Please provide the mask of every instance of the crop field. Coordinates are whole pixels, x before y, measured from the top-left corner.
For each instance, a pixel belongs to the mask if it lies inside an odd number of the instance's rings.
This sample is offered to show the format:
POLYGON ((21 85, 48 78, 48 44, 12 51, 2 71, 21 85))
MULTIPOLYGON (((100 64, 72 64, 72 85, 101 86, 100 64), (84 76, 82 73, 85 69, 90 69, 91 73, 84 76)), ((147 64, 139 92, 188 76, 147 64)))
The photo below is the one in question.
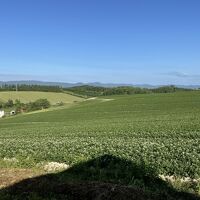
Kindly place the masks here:
POLYGON ((112 96, 112 101, 105 101, 98 99, 83 102, 73 107, 65 109, 14 117, 0 120, 0 166, 3 167, 14 165, 18 167, 34 167, 43 162, 55 161, 72 165, 106 153, 129 159, 139 163, 144 162, 156 169, 159 174, 198 178, 200 178, 200 92, 187 92, 185 93, 163 94, 135 95, 131 96, 112 96), (17 162, 12 163, 8 163, 4 160, 16 158, 17 162))
POLYGON ((131 160, 137 163, 146 163, 155 169, 158 174, 171 175, 196 178, 200 178, 200 92, 185 92, 166 94, 150 94, 127 96, 117 96, 107 97, 106 101, 102 99, 96 99, 82 102, 73 107, 41 113, 19 116, 12 118, 0 120, 0 166, 7 167, 13 165, 24 168, 35 167, 40 163, 53 161, 67 164, 71 166, 80 162, 105 154, 110 154, 131 160), (6 162, 6 159, 12 159, 15 158, 17 162, 11 163, 6 162), (108 101, 109 98, 113 100, 108 101))
POLYGON ((11 91, 7 92, 0 92, 0 102, 5 102, 9 100, 7 99, 10 99, 14 101, 17 99, 21 101, 22 103, 26 103, 35 101, 39 99, 47 99, 49 100, 51 104, 55 104, 59 102, 64 102, 62 103, 70 104, 74 102, 74 101, 79 102, 77 101, 82 101, 82 98, 76 97, 68 94, 62 93, 46 92, 42 92, 20 91, 17 92, 11 91))

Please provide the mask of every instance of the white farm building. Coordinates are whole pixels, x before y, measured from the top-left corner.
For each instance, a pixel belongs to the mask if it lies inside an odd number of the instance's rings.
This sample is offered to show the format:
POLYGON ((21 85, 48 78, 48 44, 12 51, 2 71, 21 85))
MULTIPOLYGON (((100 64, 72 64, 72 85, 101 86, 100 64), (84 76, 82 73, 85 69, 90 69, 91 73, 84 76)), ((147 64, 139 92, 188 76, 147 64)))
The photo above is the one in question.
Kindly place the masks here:
POLYGON ((0 118, 4 117, 5 115, 5 111, 1 111, 0 109, 0 118))

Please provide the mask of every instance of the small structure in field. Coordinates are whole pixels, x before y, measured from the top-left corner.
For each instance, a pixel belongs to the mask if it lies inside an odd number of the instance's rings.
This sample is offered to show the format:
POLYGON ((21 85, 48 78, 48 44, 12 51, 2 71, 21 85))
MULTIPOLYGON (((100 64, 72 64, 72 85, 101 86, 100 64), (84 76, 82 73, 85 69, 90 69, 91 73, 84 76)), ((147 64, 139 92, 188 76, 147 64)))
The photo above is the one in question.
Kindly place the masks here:
POLYGON ((15 110, 11 110, 13 111, 10 111, 10 115, 12 116, 16 114, 15 110))
POLYGON ((0 118, 3 118, 5 115, 5 111, 1 110, 0 111, 0 118))

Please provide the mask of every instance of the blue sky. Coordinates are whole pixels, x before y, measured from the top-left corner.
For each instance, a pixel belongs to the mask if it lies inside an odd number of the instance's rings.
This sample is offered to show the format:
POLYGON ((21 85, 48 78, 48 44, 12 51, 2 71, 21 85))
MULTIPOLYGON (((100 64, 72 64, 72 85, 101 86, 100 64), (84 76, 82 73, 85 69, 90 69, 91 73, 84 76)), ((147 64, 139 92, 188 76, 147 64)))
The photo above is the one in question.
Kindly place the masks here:
POLYGON ((140 0, 16 0, 0 0, 0 80, 25 80, 29 79, 49 81, 80 82, 98 82, 126 83, 141 84, 145 83, 152 84, 200 84, 200 0, 140 0))

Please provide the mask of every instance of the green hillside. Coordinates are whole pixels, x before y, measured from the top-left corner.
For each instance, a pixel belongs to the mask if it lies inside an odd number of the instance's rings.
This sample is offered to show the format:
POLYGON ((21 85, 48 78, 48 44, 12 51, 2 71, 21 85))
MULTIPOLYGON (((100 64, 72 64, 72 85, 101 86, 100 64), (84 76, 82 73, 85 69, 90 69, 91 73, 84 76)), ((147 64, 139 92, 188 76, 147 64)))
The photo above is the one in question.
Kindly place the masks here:
POLYGON ((155 94, 128 96, 117 96, 104 99, 97 99, 85 101, 76 106, 71 108, 21 116, 13 118, 0 120, 0 126, 1 136, 0 141, 1 145, 0 156, 2 160, 5 157, 15 157, 20 160, 20 166, 33 166, 42 161, 51 161, 64 162, 71 165, 106 153, 129 159, 136 162, 144 162, 156 169, 157 173, 170 175, 173 174, 180 176, 200 177, 200 159, 199 155, 200 149, 200 92, 186 92, 184 93, 160 94, 155 94))
POLYGON ((15 91, 10 91, 8 92, 0 92, 0 102, 5 102, 9 99, 12 99, 14 102, 17 98, 18 99, 23 103, 33 102, 34 101, 40 98, 44 99, 48 99, 49 100, 51 104, 55 104, 59 102, 61 102, 69 104, 74 102, 75 101, 82 101, 82 98, 81 98, 67 94, 63 93, 45 92, 40 92, 24 91, 13 92, 15 91))

